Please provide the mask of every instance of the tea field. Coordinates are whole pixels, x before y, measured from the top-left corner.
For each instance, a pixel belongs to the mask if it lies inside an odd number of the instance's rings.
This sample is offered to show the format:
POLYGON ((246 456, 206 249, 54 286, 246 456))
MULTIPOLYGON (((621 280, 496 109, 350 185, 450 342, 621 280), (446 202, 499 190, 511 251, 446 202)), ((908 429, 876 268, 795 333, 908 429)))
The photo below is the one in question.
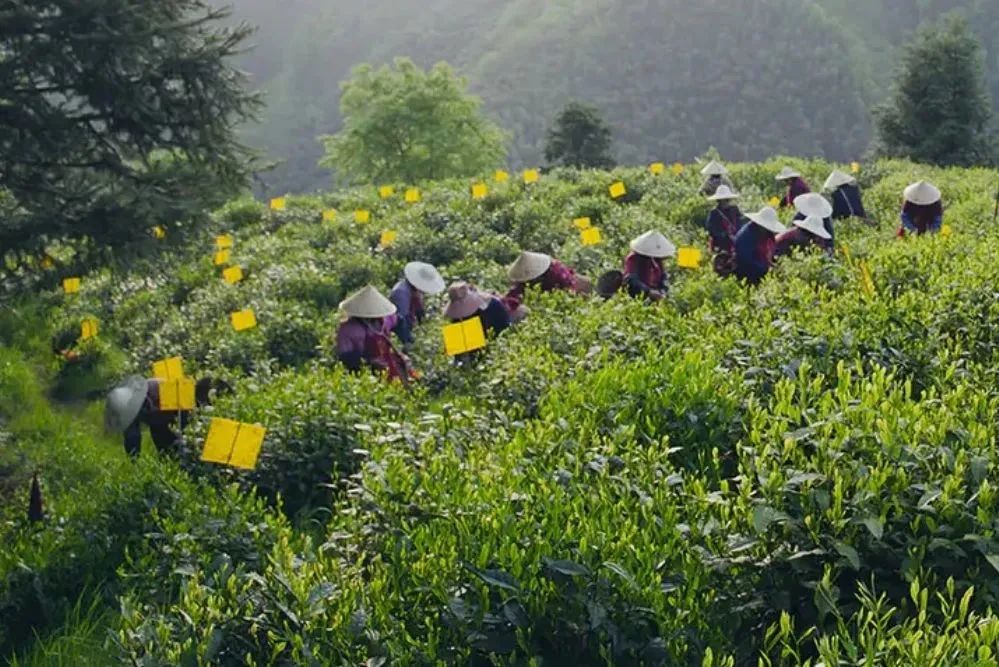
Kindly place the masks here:
MULTIPOLYGON (((475 199, 468 181, 423 184, 405 200, 406 184, 284 199, 282 211, 248 199, 228 203, 192 243, 170 228, 127 265, 80 273, 67 256, 28 275, 0 317, 0 658, 31 664, 234 665, 989 665, 999 665, 999 230, 992 219, 999 173, 883 162, 863 165, 859 176, 873 224, 851 221, 837 227, 838 255, 790 258, 755 290, 701 269, 670 268, 671 293, 662 303, 530 293, 528 319, 491 342, 474 366, 457 367, 444 355, 437 296, 410 354, 422 378, 408 388, 341 370, 333 348, 339 301, 368 282, 387 292, 411 259, 434 263, 446 277, 504 291, 505 268, 522 249, 549 252, 591 278, 621 265, 630 238, 655 227, 679 245, 707 246, 698 171, 546 172, 536 183, 484 179, 475 199), (149 441, 135 464, 101 427, 102 394, 119 379, 177 354, 189 374, 224 377, 236 391, 199 414, 177 459, 157 456, 149 441), (247 473, 200 462, 200 452, 212 416, 266 426, 259 466, 247 473), (902 189, 922 177, 944 192, 947 233, 925 238, 895 239, 902 189), (38 470, 48 514, 43 523, 26 521, 28 487, 38 470), (602 232, 603 243, 585 247, 572 221, 585 216, 602 232), (252 308, 258 327, 234 332, 229 313, 252 308), (231 255, 214 262, 217 235, 232 235, 231 255), (98 323, 97 337, 74 343, 85 319, 98 323), (243 279, 231 285, 220 277, 225 266, 241 266, 243 279), (66 277, 81 277, 79 294, 64 294, 66 277), (620 180, 628 193, 614 201, 608 188, 620 180)), ((733 165, 743 212, 757 210, 779 191, 773 176, 785 162, 733 165)), ((790 160, 817 187, 834 166, 820 161, 790 160)))

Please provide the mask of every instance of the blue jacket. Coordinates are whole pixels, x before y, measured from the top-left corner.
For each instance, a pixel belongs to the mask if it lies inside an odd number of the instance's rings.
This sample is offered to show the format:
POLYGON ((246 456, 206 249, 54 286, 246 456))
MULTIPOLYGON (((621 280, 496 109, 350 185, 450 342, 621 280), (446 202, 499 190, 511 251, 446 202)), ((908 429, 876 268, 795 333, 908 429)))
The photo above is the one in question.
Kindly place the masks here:
POLYGON ((832 193, 833 219, 846 219, 852 217, 857 217, 866 218, 867 216, 862 201, 861 193, 859 187, 853 184, 847 184, 838 188, 832 193))

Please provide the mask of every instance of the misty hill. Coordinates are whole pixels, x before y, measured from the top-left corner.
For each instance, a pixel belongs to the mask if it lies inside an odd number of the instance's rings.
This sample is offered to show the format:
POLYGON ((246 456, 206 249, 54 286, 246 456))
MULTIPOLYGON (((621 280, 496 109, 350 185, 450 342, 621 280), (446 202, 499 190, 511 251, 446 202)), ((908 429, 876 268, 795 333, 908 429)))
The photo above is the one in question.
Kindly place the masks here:
POLYGON ((330 173, 315 166, 322 150, 314 137, 339 129, 339 83, 361 62, 383 63, 404 55, 424 66, 446 59, 469 78, 472 90, 485 99, 487 112, 512 134, 510 157, 513 166, 541 164, 544 134, 554 113, 571 98, 599 106, 614 129, 617 160, 627 163, 690 158, 715 145, 728 160, 753 160, 777 153, 824 156, 836 160, 853 160, 867 148, 871 135, 868 108, 882 96, 890 77, 896 49, 920 23, 960 6, 972 17, 975 28, 984 34, 994 95, 999 99, 996 35, 999 30, 999 3, 908 0, 590 0, 552 2, 463 0, 288 0, 239 0, 236 17, 261 26, 256 48, 243 63, 269 96, 263 124, 248 130, 248 140, 287 164, 264 178, 272 192, 311 190, 328 184, 330 173))

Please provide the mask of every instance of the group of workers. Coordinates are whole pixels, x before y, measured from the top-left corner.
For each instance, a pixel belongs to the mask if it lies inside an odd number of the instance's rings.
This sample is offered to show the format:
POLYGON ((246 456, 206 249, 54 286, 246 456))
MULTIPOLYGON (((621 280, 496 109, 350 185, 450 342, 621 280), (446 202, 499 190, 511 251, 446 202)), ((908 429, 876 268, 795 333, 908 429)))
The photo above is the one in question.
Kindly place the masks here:
MULTIPOLYGON (((745 215, 737 207, 739 196, 723 164, 712 160, 701 172, 706 178, 700 192, 715 204, 705 222, 714 269, 720 276, 733 276, 750 284, 759 283, 773 267, 777 258, 813 247, 831 255, 834 247, 834 221, 850 218, 868 219, 856 179, 843 171, 833 170, 823 185, 830 198, 814 193, 798 171, 786 166, 775 178, 787 188, 780 207, 793 207, 795 213, 790 230, 784 226, 773 206, 745 215)), ((435 267, 425 263, 411 262, 387 299, 370 285, 347 298, 340 306, 344 318, 337 333, 337 354, 346 367, 354 371, 366 366, 406 383, 411 375, 407 357, 393 346, 392 334, 406 347, 413 342, 413 330, 425 318, 424 297, 445 292, 445 282, 435 267)), ((592 282, 547 254, 524 251, 507 270, 511 287, 505 295, 483 291, 464 281, 447 286, 448 303, 443 314, 452 323, 478 317, 488 338, 497 335, 529 314, 523 300, 528 287, 546 292, 562 290, 583 295, 592 291, 592 282)), ((677 247, 661 233, 653 229, 632 240, 621 271, 606 272, 597 283, 597 292, 606 297, 623 290, 633 297, 657 301, 665 296, 669 285, 664 261, 677 255, 677 247)), ((942 221, 941 191, 927 182, 917 182, 905 189, 899 236, 939 231, 942 221)))
MULTIPOLYGON (((433 265, 411 261, 387 298, 370 284, 347 298, 339 305, 343 318, 337 332, 337 356, 347 369, 358 371, 368 368, 406 384, 415 374, 406 355, 392 343, 393 334, 406 348, 414 342, 414 332, 426 316, 425 297, 448 291, 444 316, 454 324, 478 317, 486 337, 495 337, 529 315, 524 300, 528 288, 586 294, 593 290, 592 282, 558 260, 544 253, 523 251, 507 271, 512 286, 505 295, 485 291, 468 282, 456 282, 449 286, 433 265)), ((749 284, 758 284, 772 268, 777 258, 813 247, 831 255, 834 245, 833 221, 856 218, 868 221, 856 179, 843 171, 834 170, 823 184, 829 198, 812 191, 799 172, 786 166, 775 178, 787 188, 779 207, 793 207, 795 213, 790 230, 782 224, 773 206, 743 215, 737 205, 740 196, 723 165, 713 160, 701 172, 706 177, 700 192, 714 204, 705 222, 714 270, 722 277, 733 276, 749 284)), ((139 453, 142 423, 148 424, 158 450, 172 449, 179 439, 172 426, 187 419, 185 413, 160 410, 158 396, 159 381, 133 377, 114 389, 107 399, 105 417, 107 428, 124 434, 125 450, 134 457, 139 453)), ((605 298, 623 290, 633 297, 656 301, 665 298, 669 285, 664 261, 677 255, 677 247, 659 231, 651 230, 632 240, 621 271, 606 272, 597 283, 597 291, 605 298)), ((940 190, 922 180, 905 188, 898 237, 939 232, 943 214, 940 190)), ((207 378, 197 384, 197 405, 207 404, 215 392, 229 390, 225 384, 207 378)))

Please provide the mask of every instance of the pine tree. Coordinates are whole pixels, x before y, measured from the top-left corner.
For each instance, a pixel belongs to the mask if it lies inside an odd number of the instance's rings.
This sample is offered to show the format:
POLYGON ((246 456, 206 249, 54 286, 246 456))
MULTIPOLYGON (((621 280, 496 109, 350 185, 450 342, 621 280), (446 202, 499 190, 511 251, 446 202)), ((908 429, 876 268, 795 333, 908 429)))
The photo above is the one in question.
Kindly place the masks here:
POLYGON ((941 24, 923 29, 911 40, 902 57, 902 70, 892 99, 875 113, 879 134, 877 150, 880 154, 936 164, 965 166, 991 161, 992 149, 989 127, 992 112, 990 99, 986 91, 981 47, 962 18, 952 17, 941 24))
POLYGON ((575 102, 570 102, 556 117, 553 127, 549 130, 545 150, 545 158, 549 163, 579 168, 608 168, 615 164, 610 154, 612 139, 611 131, 596 108, 575 102))

